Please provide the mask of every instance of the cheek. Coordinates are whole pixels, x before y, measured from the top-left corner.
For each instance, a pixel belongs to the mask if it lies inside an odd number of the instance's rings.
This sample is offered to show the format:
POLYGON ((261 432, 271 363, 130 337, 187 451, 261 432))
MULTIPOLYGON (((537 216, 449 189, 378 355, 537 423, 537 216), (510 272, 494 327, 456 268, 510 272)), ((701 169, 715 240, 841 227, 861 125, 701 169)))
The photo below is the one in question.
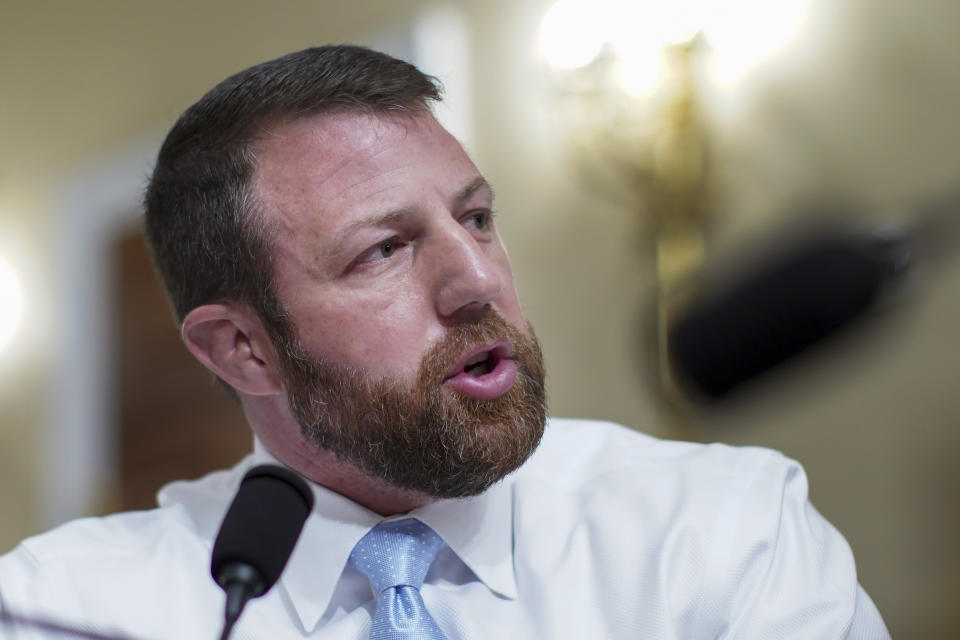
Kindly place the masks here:
POLYGON ((498 307, 500 312, 508 322, 523 333, 527 333, 527 325, 518 296, 511 281, 509 290, 505 289, 498 307))
POLYGON ((514 279, 510 262, 505 249, 501 246, 499 250, 498 261, 503 287, 497 302, 500 311, 505 318, 521 330, 526 332, 526 325, 514 279))
POLYGON ((421 356, 429 342, 429 323, 422 310, 411 298, 399 296, 386 298, 369 298, 344 302, 307 314, 311 319, 300 327, 301 339, 308 350, 331 362, 357 367, 374 373, 395 374, 419 365, 421 356))

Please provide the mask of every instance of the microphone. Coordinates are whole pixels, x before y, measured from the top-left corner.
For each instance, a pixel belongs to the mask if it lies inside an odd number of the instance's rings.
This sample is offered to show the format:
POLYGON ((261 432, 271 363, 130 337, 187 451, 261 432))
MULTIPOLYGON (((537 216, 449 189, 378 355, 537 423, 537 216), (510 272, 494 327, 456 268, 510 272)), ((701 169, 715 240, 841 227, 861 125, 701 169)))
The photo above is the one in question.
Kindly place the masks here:
POLYGON ((667 356, 673 373, 680 385, 697 399, 709 402, 721 400, 736 389, 829 337, 857 323, 891 296, 920 262, 943 266, 956 258, 960 235, 960 188, 950 188, 929 196, 913 207, 913 212, 896 228, 848 226, 859 215, 857 211, 837 206, 807 211, 806 219, 847 220, 847 227, 821 227, 817 233, 805 232, 784 250, 753 261, 719 286, 708 287, 671 321, 667 334, 667 356))
POLYGON ((261 596, 271 589, 284 569, 305 522, 313 507, 313 495, 303 479, 287 469, 273 465, 261 465, 251 469, 246 473, 234 498, 223 520, 212 551, 211 574, 226 594, 224 625, 220 640, 226 640, 249 599, 261 596))
POLYGON ((739 387, 858 320, 877 305, 878 301, 899 282, 913 262, 905 234, 896 233, 833 231, 812 236, 771 259, 761 260, 734 278, 693 303, 668 329, 668 355, 675 376, 707 400, 721 399, 739 387))

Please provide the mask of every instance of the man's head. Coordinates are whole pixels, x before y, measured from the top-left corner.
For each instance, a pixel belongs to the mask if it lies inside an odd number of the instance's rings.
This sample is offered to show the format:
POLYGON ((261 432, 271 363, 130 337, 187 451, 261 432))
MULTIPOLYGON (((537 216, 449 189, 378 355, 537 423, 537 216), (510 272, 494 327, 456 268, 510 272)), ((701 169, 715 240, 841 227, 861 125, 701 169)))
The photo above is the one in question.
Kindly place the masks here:
POLYGON ((434 82, 406 63, 357 47, 314 48, 254 67, 221 83, 183 115, 164 143, 147 197, 147 233, 191 351, 237 391, 255 431, 274 453, 304 443, 291 438, 288 416, 309 443, 393 486, 442 497, 473 495, 520 464, 538 443, 544 423, 543 374, 539 348, 521 313, 506 252, 492 224, 492 191, 460 146, 434 119, 427 106, 440 95, 434 82))
POLYGON ((146 229, 158 270, 169 293, 179 323, 193 309, 212 300, 227 299, 245 303, 265 318, 277 313, 272 283, 269 233, 250 184, 257 165, 256 147, 267 128, 308 115, 339 112, 400 113, 427 112, 432 101, 440 100, 440 89, 435 80, 406 63, 361 47, 341 46, 312 48, 256 65, 224 80, 191 106, 179 119, 164 141, 145 197, 146 229))

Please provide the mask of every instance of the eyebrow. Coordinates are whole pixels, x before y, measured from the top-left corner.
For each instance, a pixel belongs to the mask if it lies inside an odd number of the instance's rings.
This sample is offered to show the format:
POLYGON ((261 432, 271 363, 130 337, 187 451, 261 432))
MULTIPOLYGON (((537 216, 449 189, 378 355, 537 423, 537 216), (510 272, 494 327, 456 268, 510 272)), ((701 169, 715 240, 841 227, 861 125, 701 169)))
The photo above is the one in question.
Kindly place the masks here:
POLYGON ((481 175, 479 175, 466 186, 458 192, 454 199, 454 203, 455 207, 460 205, 471 197, 476 192, 485 186, 489 190, 492 200, 494 196, 494 192, 492 187, 486 179, 481 175))

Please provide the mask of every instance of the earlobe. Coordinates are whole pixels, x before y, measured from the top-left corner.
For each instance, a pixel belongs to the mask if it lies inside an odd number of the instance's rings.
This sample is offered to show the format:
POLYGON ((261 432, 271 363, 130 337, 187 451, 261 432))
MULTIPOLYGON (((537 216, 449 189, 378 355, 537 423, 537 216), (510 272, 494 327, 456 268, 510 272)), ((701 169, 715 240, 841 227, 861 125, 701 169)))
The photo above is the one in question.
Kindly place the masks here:
POLYGON ((197 307, 185 317, 182 327, 183 339, 190 352, 205 366, 239 392, 254 395, 266 395, 283 391, 276 370, 272 347, 258 318, 250 311, 225 302, 197 307))

